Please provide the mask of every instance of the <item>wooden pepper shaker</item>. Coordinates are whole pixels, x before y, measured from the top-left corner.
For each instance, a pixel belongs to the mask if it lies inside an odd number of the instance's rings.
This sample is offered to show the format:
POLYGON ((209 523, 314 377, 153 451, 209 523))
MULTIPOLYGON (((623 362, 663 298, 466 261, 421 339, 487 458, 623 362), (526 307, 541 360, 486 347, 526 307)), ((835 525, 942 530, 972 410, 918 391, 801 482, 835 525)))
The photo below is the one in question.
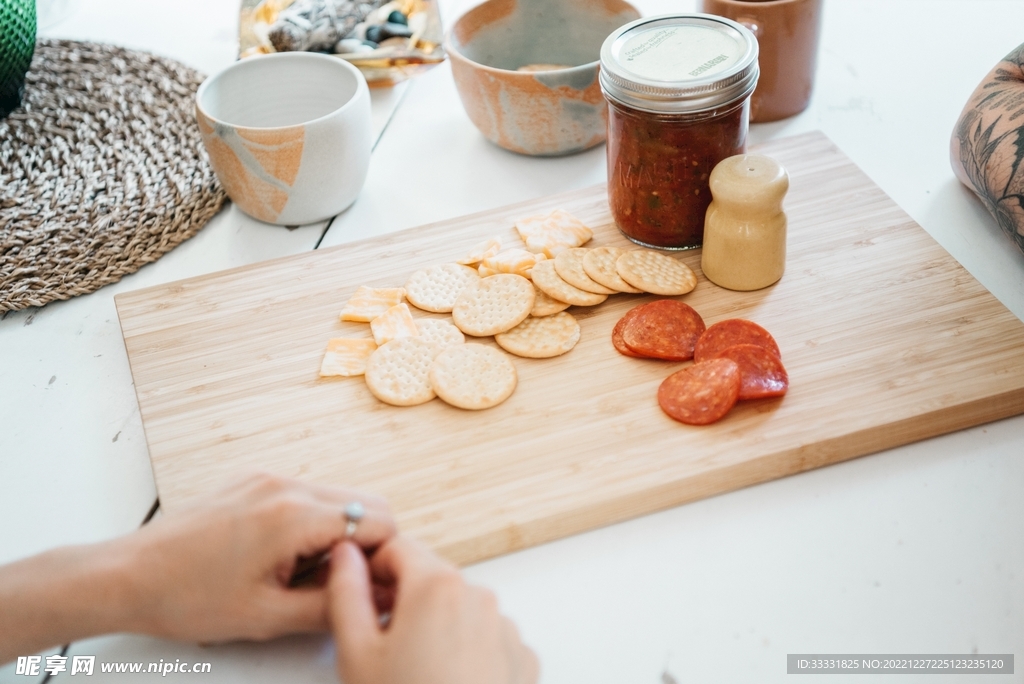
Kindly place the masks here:
POLYGON ((727 289, 747 291, 767 287, 780 279, 785 268, 787 219, 782 209, 782 202, 789 186, 788 174, 777 161, 767 156, 746 154, 726 158, 715 167, 709 179, 713 200, 706 213, 701 266, 705 276, 714 283, 727 289))

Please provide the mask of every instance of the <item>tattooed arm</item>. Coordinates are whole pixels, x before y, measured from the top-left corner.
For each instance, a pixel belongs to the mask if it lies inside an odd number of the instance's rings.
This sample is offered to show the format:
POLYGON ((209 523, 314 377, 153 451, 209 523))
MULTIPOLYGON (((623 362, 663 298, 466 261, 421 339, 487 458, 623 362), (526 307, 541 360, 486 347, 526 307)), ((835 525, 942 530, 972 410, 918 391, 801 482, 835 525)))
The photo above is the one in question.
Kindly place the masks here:
POLYGON ((1024 140, 1024 45, 1020 45, 1004 58, 986 77, 971 96, 954 129, 951 141, 951 163, 958 178, 978 195, 1001 227, 1024 252, 1024 140))

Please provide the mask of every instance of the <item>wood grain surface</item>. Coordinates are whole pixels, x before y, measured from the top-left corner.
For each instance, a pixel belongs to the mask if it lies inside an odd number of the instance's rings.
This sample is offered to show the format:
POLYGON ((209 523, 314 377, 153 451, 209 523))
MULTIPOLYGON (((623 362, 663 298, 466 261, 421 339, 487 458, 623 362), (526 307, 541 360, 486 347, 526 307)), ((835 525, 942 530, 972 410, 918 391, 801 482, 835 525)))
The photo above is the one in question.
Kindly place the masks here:
POLYGON ((699 274, 698 288, 683 298, 711 323, 730 317, 750 317, 777 338, 792 384, 785 398, 740 403, 722 422, 704 427, 683 426, 661 413, 655 396, 660 381, 685 364, 626 358, 613 351, 609 334, 618 317, 650 295, 615 295, 594 309, 571 308, 583 327, 580 344, 566 356, 544 360, 515 359, 520 385, 505 404, 479 413, 460 410, 436 400, 410 409, 386 406, 371 396, 361 378, 318 379, 319 364, 329 337, 369 335, 368 324, 338 322, 339 309, 359 285, 401 286, 416 268, 457 259, 479 240, 497 235, 516 246, 515 218, 563 207, 594 227, 593 245, 629 245, 611 223, 603 185, 345 245, 119 295, 116 301, 162 505, 170 511, 187 506, 190 500, 255 469, 378 492, 390 499, 402 528, 458 563, 468 563, 693 500, 1024 412, 1024 326, 820 133, 771 142, 756 150, 776 157, 790 171, 788 269, 779 284, 747 294, 720 289, 701 276, 699 250, 678 255, 699 274))

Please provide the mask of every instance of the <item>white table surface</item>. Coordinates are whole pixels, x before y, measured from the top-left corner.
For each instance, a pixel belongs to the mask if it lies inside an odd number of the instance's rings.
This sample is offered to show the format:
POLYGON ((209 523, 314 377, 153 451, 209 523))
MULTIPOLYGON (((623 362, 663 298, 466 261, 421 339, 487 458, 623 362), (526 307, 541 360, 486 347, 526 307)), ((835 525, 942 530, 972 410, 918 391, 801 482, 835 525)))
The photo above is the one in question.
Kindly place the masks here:
MULTIPOLYGON (((478 564, 466 570, 473 581, 491 587, 539 655, 547 683, 780 682, 786 679, 786 653, 1024 653, 1024 417, 1016 417, 720 496, 478 564)), ((107 539, 136 529, 157 496, 113 299, 116 293, 383 233, 602 182, 605 178, 604 147, 567 158, 537 159, 514 155, 486 142, 463 113, 446 63, 397 90, 373 92, 378 139, 366 185, 355 205, 332 222, 290 230, 258 223, 229 205, 197 236, 139 272, 93 294, 0 317, 0 563, 59 545, 107 539)), ((827 0, 815 95, 807 112, 784 122, 752 126, 751 143, 820 129, 1018 317, 1024 319, 1024 260, 975 198, 956 182, 948 164, 948 135, 967 97, 987 71, 1024 38, 1024 3, 1020 0, 827 0)), ((231 62, 236 52, 236 0, 186 0, 161 4, 128 0, 55 0, 68 9, 43 35, 113 42, 165 54, 209 73, 231 62)), ((201 661, 213 664, 202 680, 231 682, 334 681, 332 649, 321 636, 210 648, 118 634, 73 644, 69 654, 97 655, 97 661, 201 661)), ((695 9, 694 0, 636 0, 644 14, 695 9)), ((446 25, 475 1, 441 0, 446 25)), ((0 668, 0 681, 31 681, 9 668, 0 668)), ((977 677, 945 676, 942 682, 976 681, 977 677)), ((1024 681, 1020 673, 990 681, 1024 681)), ((870 681, 911 681, 878 675, 870 681)), ((834 681, 812 675, 798 681, 834 681)))

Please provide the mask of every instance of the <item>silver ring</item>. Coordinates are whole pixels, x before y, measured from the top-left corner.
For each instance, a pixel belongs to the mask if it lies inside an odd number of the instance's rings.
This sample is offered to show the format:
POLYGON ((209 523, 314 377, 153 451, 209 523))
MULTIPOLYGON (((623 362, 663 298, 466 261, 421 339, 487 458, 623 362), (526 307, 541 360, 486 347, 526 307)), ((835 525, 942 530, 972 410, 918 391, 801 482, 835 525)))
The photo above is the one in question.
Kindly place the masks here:
POLYGON ((346 520, 345 537, 350 539, 354 536, 358 523, 362 520, 365 515, 365 509, 362 503, 358 501, 353 501, 345 506, 343 513, 346 520))

